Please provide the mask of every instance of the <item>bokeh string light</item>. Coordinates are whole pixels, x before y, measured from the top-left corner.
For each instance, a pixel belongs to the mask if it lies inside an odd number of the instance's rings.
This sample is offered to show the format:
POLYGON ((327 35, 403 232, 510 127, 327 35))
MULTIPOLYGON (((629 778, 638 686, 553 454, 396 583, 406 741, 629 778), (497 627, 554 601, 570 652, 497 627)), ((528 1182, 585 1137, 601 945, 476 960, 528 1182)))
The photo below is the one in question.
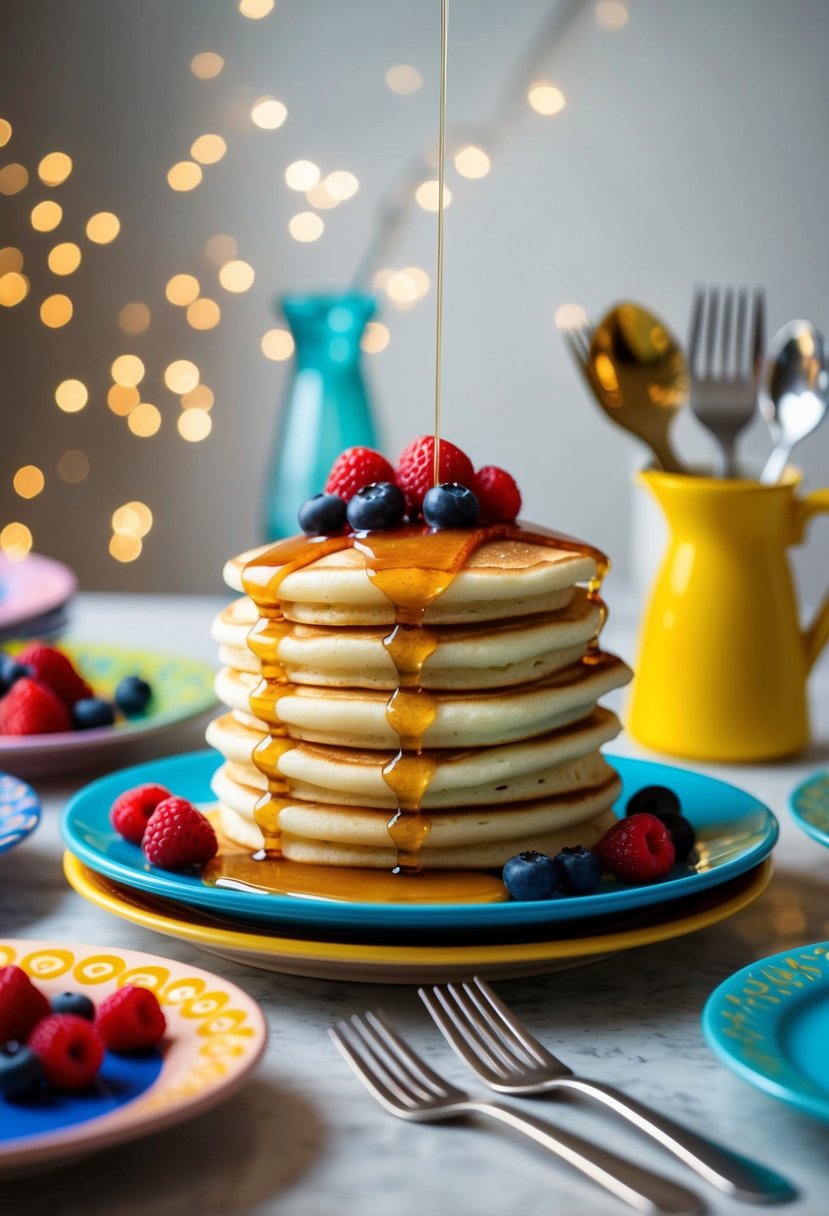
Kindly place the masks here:
MULTIPOLYGON (((630 18, 623 0, 566 0, 551 11, 496 101, 492 122, 484 128, 451 130, 449 152, 457 177, 474 183, 491 173, 494 155, 521 114, 534 113, 547 121, 567 106, 561 81, 549 75, 554 51, 584 9, 591 7, 599 30, 620 30, 630 18)), ((415 266, 394 267, 390 251, 401 238, 404 221, 414 208, 434 211, 438 205, 432 148, 418 155, 389 189, 381 204, 373 240, 357 271, 356 286, 371 282, 395 310, 412 308, 429 293, 429 274, 415 266)), ((360 179, 348 169, 323 167, 306 158, 292 160, 284 169, 286 188, 303 196, 309 210, 299 210, 288 219, 288 234, 299 243, 313 243, 326 232, 324 213, 331 212, 359 193, 360 179)), ((112 359, 112 380, 104 401, 110 413, 125 420, 127 433, 147 441, 164 429, 161 408, 143 399, 139 387, 147 372, 142 358, 132 352, 112 359)), ((214 396, 193 360, 179 357, 163 370, 164 387, 180 401, 174 432, 188 444, 198 444, 212 433, 214 396)), ((73 320, 74 306, 71 295, 43 290, 36 268, 25 267, 22 251, 9 247, 0 250, 0 305, 15 309, 32 295, 31 274, 37 288, 34 304, 45 327, 58 330, 73 320)), ((177 308, 190 331, 208 331, 221 324, 224 305, 211 297, 210 274, 191 274, 184 267, 161 288, 168 304, 177 308)), ((173 193, 187 196, 229 153, 226 136, 208 129, 178 151, 184 157, 165 171, 173 193)), ((68 152, 55 150, 42 157, 33 171, 15 158, 0 166, 0 195, 17 196, 32 182, 48 191, 58 191, 77 168, 68 152)), ((218 232, 206 241, 202 255, 231 301, 254 287, 255 267, 240 258, 236 238, 218 232)), ((126 509, 135 511, 137 503, 127 503, 114 523, 109 554, 120 563, 137 561, 153 519, 145 528, 126 509)), ((277 132, 288 119, 288 107, 277 97, 267 93, 249 104, 249 122, 264 133, 277 132)), ((52 275, 71 276, 83 263, 85 252, 75 240, 62 240, 39 254, 52 275)), ((142 335, 149 328, 156 305, 150 294, 147 300, 125 301, 116 315, 121 334, 142 335)), ((65 222, 64 207, 55 198, 40 198, 27 203, 32 233, 52 233, 65 222)), ((414 65, 398 64, 386 71, 385 85, 403 104, 424 86, 423 75, 414 65)), ((82 229, 91 245, 110 245, 121 233, 121 219, 110 210, 89 215, 82 229)), ((91 396, 84 381, 70 375, 54 389, 56 406, 67 415, 86 409, 91 396)), ((54 464, 59 481, 76 486, 90 475, 89 457, 78 448, 67 448, 54 464)), ((278 363, 292 358, 295 343, 288 329, 272 328, 260 338, 261 356, 278 363)), ((189 72, 196 82, 211 82, 224 73, 225 57, 212 50, 200 50, 189 60, 189 72)), ((29 552, 33 542, 27 523, 13 520, 0 533, 0 549, 21 556, 29 552)), ((34 463, 16 470, 15 489, 21 502, 45 491, 47 478, 34 463)), ((377 355, 388 347, 392 336, 387 325, 375 321, 367 325, 360 344, 365 355, 377 355)), ((237 0, 238 14, 255 23, 279 10, 273 0, 237 0)), ((0 148, 11 142, 14 134, 11 122, 0 117, 0 148)), ((443 206, 451 204, 452 192, 446 189, 443 206)))

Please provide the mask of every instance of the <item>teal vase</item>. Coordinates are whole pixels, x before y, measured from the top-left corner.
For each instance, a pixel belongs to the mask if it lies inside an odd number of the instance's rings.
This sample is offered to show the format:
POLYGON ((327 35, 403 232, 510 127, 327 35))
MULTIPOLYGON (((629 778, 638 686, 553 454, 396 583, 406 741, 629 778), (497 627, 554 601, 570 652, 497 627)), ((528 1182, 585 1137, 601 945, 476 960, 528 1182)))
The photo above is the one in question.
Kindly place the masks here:
POLYGON ((366 325, 376 309, 375 299, 361 294, 350 293, 339 295, 286 296, 279 302, 295 342, 292 378, 283 404, 266 489, 265 518, 266 540, 273 540, 297 533, 297 510, 306 499, 322 491, 333 460, 344 448, 361 445, 377 447, 377 435, 362 369, 360 340, 366 325))

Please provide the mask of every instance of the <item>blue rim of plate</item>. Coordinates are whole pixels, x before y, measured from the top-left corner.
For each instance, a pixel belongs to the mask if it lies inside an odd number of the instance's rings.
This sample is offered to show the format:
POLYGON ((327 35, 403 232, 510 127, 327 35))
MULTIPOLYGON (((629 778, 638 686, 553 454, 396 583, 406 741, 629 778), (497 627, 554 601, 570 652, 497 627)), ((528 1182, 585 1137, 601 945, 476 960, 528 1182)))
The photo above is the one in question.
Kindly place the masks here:
POLYGON ((33 832, 40 822, 41 810, 38 797, 29 785, 16 776, 2 772, 0 776, 0 855, 18 844, 33 832))
POLYGON ((713 1053, 741 1078, 775 1098, 829 1123, 829 1056, 825 1050, 829 1032, 829 941, 790 949, 758 961, 733 974, 713 991, 703 1008, 701 1028, 713 1053))
POLYGON ((339 929, 493 929, 552 924, 612 913, 634 911, 691 895, 720 884, 758 865, 771 851, 778 837, 778 823, 771 811, 750 794, 702 774, 644 760, 608 756, 622 780, 622 792, 615 809, 620 816, 630 795, 647 784, 667 785, 674 789, 698 832, 697 867, 677 866, 664 880, 644 887, 609 880, 604 889, 587 896, 559 896, 545 901, 484 904, 405 904, 345 902, 207 887, 198 876, 160 870, 146 861, 139 847, 122 839, 110 826, 109 809, 116 796, 132 786, 149 781, 160 783, 172 792, 202 805, 215 802, 209 780, 223 759, 213 751, 199 751, 132 766, 96 780, 74 794, 61 817, 61 832, 68 849, 90 868, 123 885, 223 916, 284 927, 327 926, 334 920, 339 929))
POLYGON ((829 772, 824 771, 813 775, 800 784, 790 795, 789 803, 792 817, 799 828, 822 845, 829 848, 829 772))

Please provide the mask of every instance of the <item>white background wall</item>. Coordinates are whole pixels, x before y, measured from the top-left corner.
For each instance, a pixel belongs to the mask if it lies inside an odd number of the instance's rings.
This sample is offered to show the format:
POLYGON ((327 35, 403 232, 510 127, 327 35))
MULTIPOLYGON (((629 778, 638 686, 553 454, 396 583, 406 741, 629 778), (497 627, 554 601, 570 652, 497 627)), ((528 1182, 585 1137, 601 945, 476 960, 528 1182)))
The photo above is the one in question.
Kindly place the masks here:
MULTIPOLYGON (((258 347, 280 292, 346 286, 372 234, 376 206, 397 173, 434 136, 437 104, 438 0, 280 0, 267 19, 249 22, 229 0, 4 0, 0 44, 0 115, 12 123, 15 135, 0 157, 27 165, 35 178, 22 193, 0 199, 0 244, 23 248, 33 293, 16 309, 0 309, 2 422, 0 524, 17 518, 31 526, 37 548, 70 560, 87 588, 217 590, 224 558, 259 541, 262 482, 289 364, 266 361, 258 347), (358 174, 358 196, 325 216, 327 230, 317 243, 301 245, 287 235, 288 218, 306 204, 283 183, 284 167, 299 157, 358 174), (174 358, 193 358, 216 395, 212 435, 201 444, 185 444, 174 429, 179 401, 162 386, 163 368, 174 358), (139 440, 105 406, 111 360, 129 350, 148 366, 142 395, 163 410, 159 435, 139 440), (193 272, 224 311, 218 329, 197 334, 164 298, 164 283, 176 272, 193 272), (124 566, 108 555, 111 511, 130 498, 148 503, 156 521, 139 560, 124 566), (165 175, 199 133, 223 134, 230 150, 192 194, 173 194, 165 175), (231 233, 257 274, 252 291, 232 297, 218 286, 204 244, 215 233, 231 233), (85 258, 78 273, 58 285, 43 266, 56 236, 82 244, 85 258), (39 299, 58 289, 74 297, 76 317, 62 330, 46 331, 36 318, 39 299), (34 171, 40 157, 56 148, 70 153, 76 166, 69 180, 53 192, 38 184, 34 171), (122 235, 109 247, 92 247, 82 237, 86 216, 105 207, 122 217, 122 235), (261 131, 249 121, 250 104, 264 93, 283 100, 290 114, 280 131, 261 131), (54 404, 54 385, 72 375, 90 385, 90 404, 78 414, 63 415, 54 404), (41 197, 57 197, 66 210, 55 237, 31 232, 28 212, 41 197), (15 469, 28 462, 45 469, 47 489, 25 504, 9 488, 15 469), (153 322, 145 334, 127 338, 118 330, 117 312, 130 300, 149 304, 153 322), (390 93, 383 74, 399 62, 417 66, 425 85, 409 98, 390 93), (91 476, 68 487, 53 472, 67 447, 88 453, 91 476), (193 77, 189 60, 206 49, 224 56, 225 70, 211 82, 193 77)), ((799 315, 829 330, 827 185, 829 5, 820 0, 627 0, 631 20, 616 33, 600 29, 592 2, 584 3, 542 72, 564 89, 568 106, 552 119, 520 106, 482 181, 448 177, 455 197, 446 215, 444 420, 446 436, 465 446, 477 463, 502 463, 523 487, 526 517, 590 538, 612 553, 619 583, 638 566, 630 477, 643 452, 597 412, 569 361, 552 319, 560 303, 578 300, 595 317, 623 296, 647 302, 684 335, 692 287, 699 281, 766 286, 770 330, 799 315)), ((497 121, 501 90, 556 5, 545 0, 451 0, 449 119, 486 127, 497 121)), ((392 340, 365 365, 388 455, 432 425, 434 291, 409 312, 380 307, 392 340)), ((414 210, 393 263, 434 269, 434 216, 414 210)), ((812 486, 828 481, 829 424, 798 455, 812 486)), ((810 596, 825 584, 826 530, 819 524, 810 560, 797 559, 810 596)), ((691 418, 683 417, 676 436, 688 457, 705 459, 710 448, 691 418)), ((762 454, 768 442, 758 423, 745 447, 762 454)))

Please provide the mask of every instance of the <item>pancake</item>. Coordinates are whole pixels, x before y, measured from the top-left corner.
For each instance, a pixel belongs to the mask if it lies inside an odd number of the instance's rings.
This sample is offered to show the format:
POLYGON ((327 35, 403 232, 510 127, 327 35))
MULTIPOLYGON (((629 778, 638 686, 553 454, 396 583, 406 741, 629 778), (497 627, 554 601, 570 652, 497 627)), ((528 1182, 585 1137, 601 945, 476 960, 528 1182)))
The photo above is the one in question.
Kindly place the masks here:
MULTIPOLYGON (((567 794, 546 797, 525 803, 430 812, 426 846, 430 854, 461 853, 465 850, 478 854, 482 848, 501 847, 504 861, 520 849, 516 841, 538 839, 558 832, 567 843, 593 843, 608 825, 607 813, 614 819, 610 807, 620 792, 620 781, 608 765, 605 780, 594 787, 567 794), (598 830, 595 825, 598 817, 605 826, 598 830)), ((332 845, 365 850, 374 859, 352 864, 385 865, 390 853, 394 865, 394 851, 388 833, 389 812, 359 808, 321 805, 300 801, 283 806, 279 814, 279 825, 283 835, 301 842, 306 855, 313 841, 317 849, 330 849, 332 845)), ((211 782, 222 807, 221 821, 224 832, 243 844, 252 839, 254 809, 261 792, 237 783, 221 767, 211 782)), ((471 868, 461 861, 458 868, 471 868)))
MULTIPOLYGON (((575 584, 596 578, 596 561, 589 555, 521 540, 498 539, 485 542, 471 554, 446 591, 425 610, 424 623, 462 624, 479 621, 496 621, 560 610, 572 601, 575 584)), ((396 612, 390 600, 369 578, 362 553, 353 548, 346 548, 318 557, 314 562, 286 575, 279 588, 283 616, 293 622, 341 627, 351 625, 394 625, 396 612)), ((235 590, 244 590, 241 579, 246 563, 240 558, 225 565, 225 579, 235 590)), ((253 552, 261 557, 269 552, 268 547, 253 552)))

